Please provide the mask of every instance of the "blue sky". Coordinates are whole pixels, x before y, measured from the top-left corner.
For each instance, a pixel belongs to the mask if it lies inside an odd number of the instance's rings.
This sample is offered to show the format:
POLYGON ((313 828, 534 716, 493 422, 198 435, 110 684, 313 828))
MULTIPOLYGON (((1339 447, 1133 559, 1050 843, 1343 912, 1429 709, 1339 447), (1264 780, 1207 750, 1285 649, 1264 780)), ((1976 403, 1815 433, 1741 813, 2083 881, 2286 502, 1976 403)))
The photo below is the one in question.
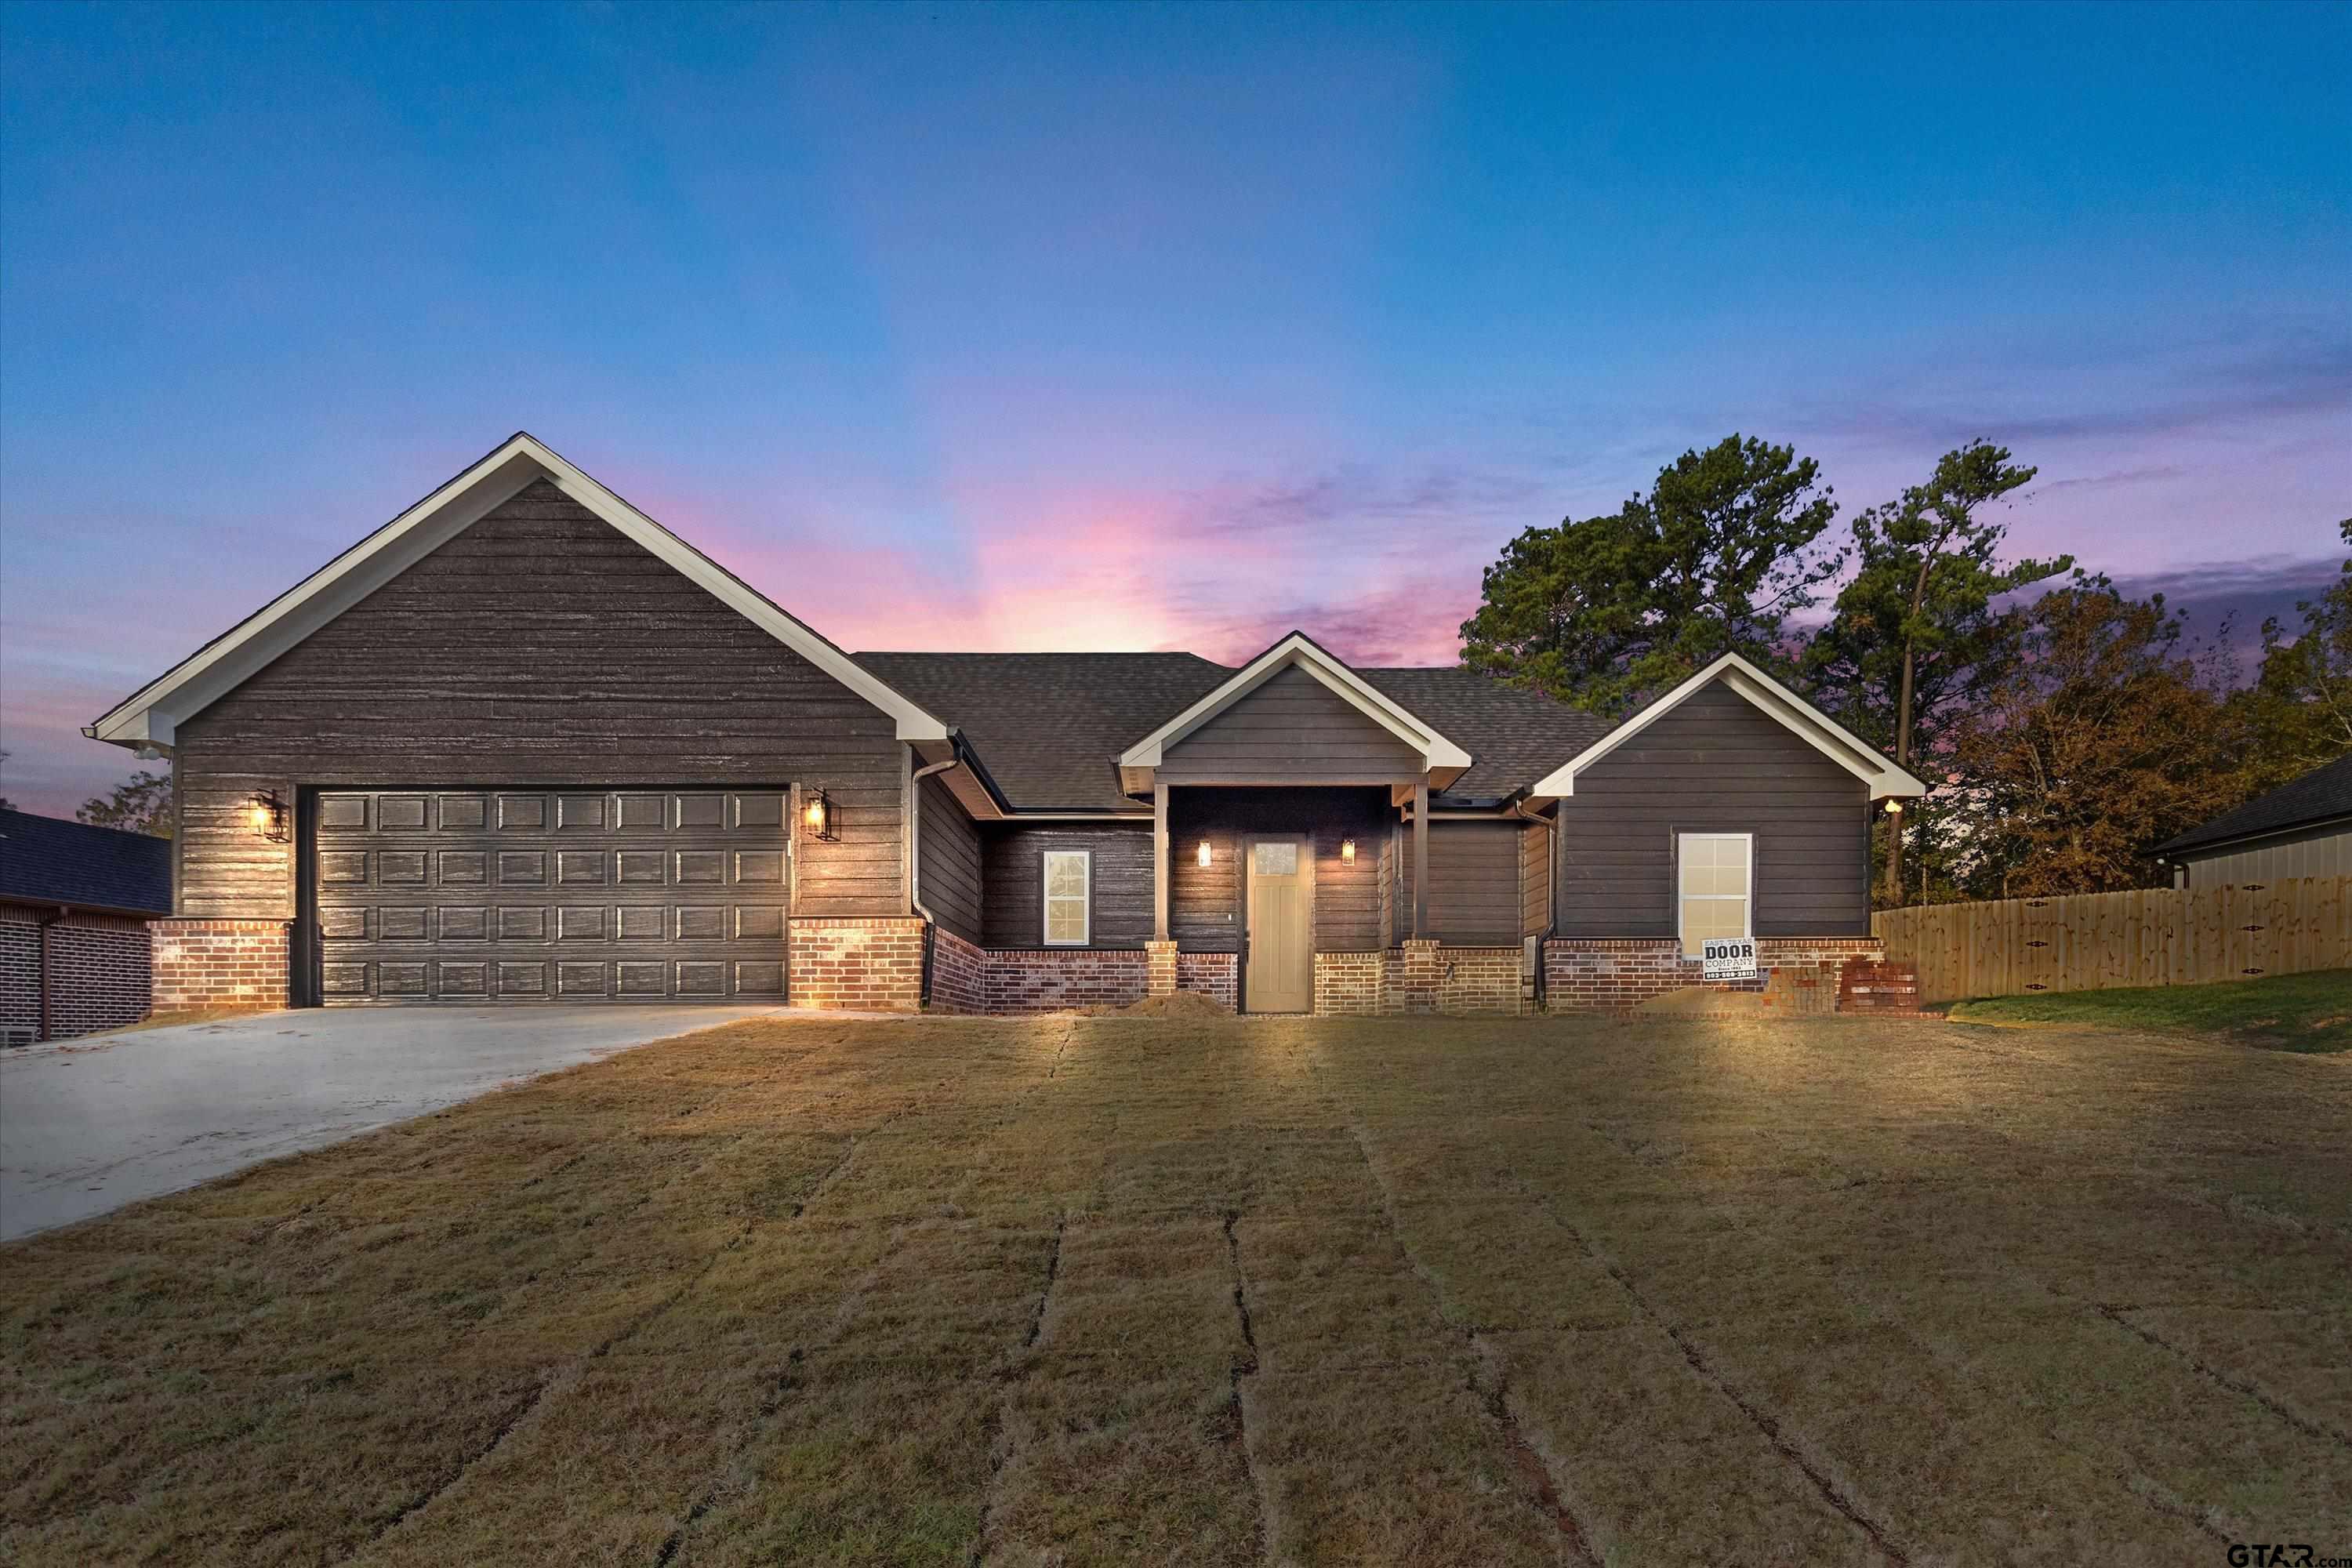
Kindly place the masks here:
POLYGON ((1448 659, 1483 565, 1517 529, 1611 508, 1683 448, 1740 429, 1817 456, 1848 510, 1885 498, 1971 436, 2002 440, 2043 474, 2013 513, 2016 542, 2255 618, 2331 574, 2352 478, 2352 6, 1409 7, 41 7, 0 16, 0 737, 12 798, 61 812, 131 765, 75 728, 520 426, 536 434, 850 647, 1182 647, 1234 658, 1297 623, 1363 659, 1448 659))

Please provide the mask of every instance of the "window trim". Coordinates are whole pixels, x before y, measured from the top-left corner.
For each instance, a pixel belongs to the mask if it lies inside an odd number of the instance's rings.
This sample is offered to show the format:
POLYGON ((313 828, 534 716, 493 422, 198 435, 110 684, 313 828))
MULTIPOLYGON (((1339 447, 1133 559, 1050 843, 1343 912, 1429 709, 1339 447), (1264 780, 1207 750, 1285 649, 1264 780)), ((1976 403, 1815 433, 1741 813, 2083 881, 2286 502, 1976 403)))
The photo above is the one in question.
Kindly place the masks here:
POLYGON ((1744 905, 1742 940, 1754 941, 1756 889, 1754 832, 1693 832, 1677 830, 1675 839, 1673 879, 1677 944, 1680 954, 1685 960, 1695 958, 1685 929, 1685 909, 1688 901, 1730 902, 1734 896, 1726 894, 1686 894, 1682 886, 1682 875, 1686 864, 1683 847, 1688 840, 1737 840, 1742 844, 1744 852, 1745 892, 1738 897, 1744 905))
MULTIPOLYGON (((1040 866, 1041 919, 1040 938, 1042 946, 1056 948, 1084 948, 1091 945, 1092 858, 1090 850, 1049 848, 1042 851, 1040 866), (1055 857, 1076 857, 1085 863, 1085 894, 1076 900, 1081 904, 1082 935, 1076 940, 1056 940, 1051 936, 1051 910, 1057 900, 1051 890, 1051 863, 1055 857)), ((1057 900, 1064 903, 1072 901, 1066 895, 1057 900)))

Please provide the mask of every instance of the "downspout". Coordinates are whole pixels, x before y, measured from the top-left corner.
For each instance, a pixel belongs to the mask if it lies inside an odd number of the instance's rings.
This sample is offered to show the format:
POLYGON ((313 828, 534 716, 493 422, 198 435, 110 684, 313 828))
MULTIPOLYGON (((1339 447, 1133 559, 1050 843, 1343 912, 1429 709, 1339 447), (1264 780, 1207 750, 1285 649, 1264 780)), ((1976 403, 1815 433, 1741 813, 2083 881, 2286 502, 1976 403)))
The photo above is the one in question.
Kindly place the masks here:
POLYGON ((1535 942, 1533 970, 1534 999, 1538 1012, 1545 1010, 1548 1000, 1548 965, 1545 960, 1547 945, 1556 931, 1559 897, 1558 835, 1559 830, 1558 822, 1528 811, 1523 798, 1514 797, 1510 804, 1510 814, 1523 820, 1542 826, 1546 832, 1547 926, 1535 942))
POLYGON ((957 767, 962 763, 960 755, 952 755, 947 761, 925 765, 910 773, 908 786, 908 868, 910 904, 915 913, 925 921, 922 946, 919 1004, 928 1007, 931 998, 933 970, 933 945, 937 919, 920 900, 920 784, 925 779, 957 767))

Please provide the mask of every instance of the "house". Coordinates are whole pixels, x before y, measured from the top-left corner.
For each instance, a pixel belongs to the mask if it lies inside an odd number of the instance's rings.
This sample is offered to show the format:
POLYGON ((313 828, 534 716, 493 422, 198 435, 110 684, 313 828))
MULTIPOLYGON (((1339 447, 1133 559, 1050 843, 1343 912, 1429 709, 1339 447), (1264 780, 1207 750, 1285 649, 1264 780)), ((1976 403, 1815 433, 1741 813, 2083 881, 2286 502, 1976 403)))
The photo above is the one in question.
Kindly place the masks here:
POLYGON ((2352 876, 2352 753, 2317 768, 2157 847, 2155 858, 2174 867, 2174 885, 2186 888, 2273 881, 2285 878, 2352 876))
POLYGON ((1766 967, 1828 1006, 1844 966, 1881 952, 1868 934, 1868 814, 1922 790, 1917 781, 1742 659, 1727 657, 1619 726, 1456 668, 1356 668, 1298 632, 1236 668, 1183 654, 847 654, 527 434, 520 434, 92 723, 89 735, 173 757, 180 818, 178 904, 155 930, 158 1005, 771 999, 820 1006, 1010 1013, 1192 991, 1249 1013, 1353 1013, 1622 1005, 1696 982, 1704 937, 1753 935, 1766 967))
POLYGON ((152 837, 0 808, 0 1044, 17 1045, 89 1034, 137 1022, 148 1014, 152 989, 150 920, 173 914, 171 844, 152 837))

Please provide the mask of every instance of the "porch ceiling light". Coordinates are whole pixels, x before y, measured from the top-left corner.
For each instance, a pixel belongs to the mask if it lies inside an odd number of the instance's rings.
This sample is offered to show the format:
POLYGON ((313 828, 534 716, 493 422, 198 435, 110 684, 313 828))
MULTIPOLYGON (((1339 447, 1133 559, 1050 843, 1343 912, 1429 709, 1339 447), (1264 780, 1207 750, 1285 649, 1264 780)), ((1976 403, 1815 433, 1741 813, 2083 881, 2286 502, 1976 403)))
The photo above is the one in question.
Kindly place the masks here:
POLYGON ((1891 815, 1900 815, 1903 810, 1903 804, 1899 797, 1889 797, 1885 804, 1885 810, 1891 815))
POLYGON ((803 810, 803 824, 805 837, 817 840, 831 841, 836 837, 828 796, 821 790, 810 794, 806 798, 803 810))
POLYGON ((272 842, 284 842, 288 839, 284 801, 275 790, 263 790, 251 796, 247 804, 246 817, 248 826, 256 835, 272 842))
POLYGON ((1212 864, 1212 851, 1210 842, 1205 837, 1198 842, 1196 853, 1197 865, 1205 868, 1212 864))

